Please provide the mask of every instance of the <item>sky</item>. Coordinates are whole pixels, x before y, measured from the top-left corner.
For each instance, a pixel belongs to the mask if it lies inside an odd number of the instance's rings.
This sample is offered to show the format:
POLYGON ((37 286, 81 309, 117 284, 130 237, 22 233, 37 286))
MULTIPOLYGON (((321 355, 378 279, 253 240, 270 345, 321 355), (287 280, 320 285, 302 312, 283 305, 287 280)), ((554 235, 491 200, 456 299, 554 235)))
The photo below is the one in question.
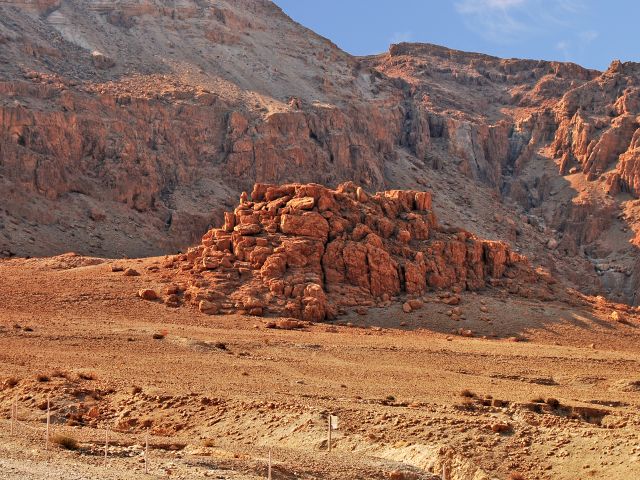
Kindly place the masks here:
POLYGON ((406 41, 432 43, 460 50, 485 53, 507 58, 526 58, 575 62, 586 67, 603 70, 615 59, 640 62, 640 0, 309 0, 273 0, 293 19, 332 41, 345 51, 355 55, 367 55, 387 51, 390 44, 406 41))

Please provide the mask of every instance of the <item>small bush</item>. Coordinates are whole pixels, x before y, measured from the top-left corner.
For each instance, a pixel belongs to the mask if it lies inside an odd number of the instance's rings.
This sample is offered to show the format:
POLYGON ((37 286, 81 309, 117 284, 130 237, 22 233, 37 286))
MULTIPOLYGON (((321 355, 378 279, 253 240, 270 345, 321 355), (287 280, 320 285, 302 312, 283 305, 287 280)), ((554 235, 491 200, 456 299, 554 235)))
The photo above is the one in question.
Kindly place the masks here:
POLYGON ((50 377, 48 375, 42 374, 38 374, 36 377, 37 381, 40 382, 48 382, 50 381, 50 377))
POLYGON ((390 402, 394 402, 396 400, 395 396, 391 395, 388 395, 386 398, 386 400, 390 402))
POLYGON ((472 398, 476 397, 476 394, 469 390, 467 389, 465 389, 460 392, 461 397, 472 398))
POLYGON ((79 445, 77 440, 71 437, 66 435, 59 434, 52 437, 52 442, 67 450, 79 450, 79 445))
POLYGON ((139 386, 133 386, 131 389, 131 394, 134 395, 138 394, 142 392, 142 388, 139 386))
POLYGON ((555 409, 556 409, 560 406, 560 402, 557 399, 553 398, 547 398, 546 400, 546 404, 555 409))
POLYGON ((10 388, 12 388, 18 385, 20 380, 15 377, 10 377, 5 381, 5 385, 10 388))

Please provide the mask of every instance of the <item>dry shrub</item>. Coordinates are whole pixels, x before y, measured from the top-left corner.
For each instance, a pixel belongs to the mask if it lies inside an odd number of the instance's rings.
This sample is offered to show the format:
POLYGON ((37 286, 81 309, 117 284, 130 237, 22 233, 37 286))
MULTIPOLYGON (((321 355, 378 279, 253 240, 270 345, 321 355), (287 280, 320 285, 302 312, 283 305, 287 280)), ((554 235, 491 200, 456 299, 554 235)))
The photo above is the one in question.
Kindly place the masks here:
POLYGON ((42 374, 38 374, 36 377, 37 381, 40 382, 48 382, 50 381, 50 377, 48 375, 42 374))
POLYGON ((12 388, 18 385, 20 380, 15 377, 10 377, 5 381, 5 385, 10 388, 12 388))
POLYGON ((52 437, 52 442, 57 445, 67 450, 78 450, 79 446, 78 441, 72 437, 65 435, 61 434, 57 434, 52 437))
POLYGON ((546 400, 546 404, 550 406, 551 408, 556 409, 560 406, 560 402, 557 399, 553 398, 547 398, 546 400))
POLYGON ((475 398, 476 396, 477 395, 468 389, 465 389, 461 391, 460 394, 462 397, 471 398, 475 398))

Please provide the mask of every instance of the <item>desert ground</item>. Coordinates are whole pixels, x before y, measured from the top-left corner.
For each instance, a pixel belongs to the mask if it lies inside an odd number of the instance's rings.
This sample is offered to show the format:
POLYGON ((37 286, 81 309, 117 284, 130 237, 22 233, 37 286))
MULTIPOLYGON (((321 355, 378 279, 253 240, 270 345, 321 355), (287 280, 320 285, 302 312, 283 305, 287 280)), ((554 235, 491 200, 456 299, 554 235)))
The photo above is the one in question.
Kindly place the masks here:
POLYGON ((13 259, 0 261, 0 478, 23 479, 50 478, 200 478, 267 479, 268 454, 272 454, 272 479, 355 478, 440 478, 459 479, 640 479, 640 323, 633 312, 614 320, 596 301, 578 306, 509 296, 492 289, 461 295, 461 319, 453 320, 436 292, 424 295, 424 308, 404 314, 399 303, 387 308, 371 308, 363 315, 352 311, 332 322, 295 324, 242 315, 204 315, 193 308, 169 308, 160 301, 145 301, 136 294, 142 288, 163 289, 162 258, 111 261, 68 255, 44 259, 13 259), (328 414, 338 416, 338 428, 332 432, 332 452, 327 452, 328 414), (51 405, 51 443, 45 451, 46 398, 51 405), (132 277, 111 270, 113 265, 135 268, 141 275, 132 277), (18 422, 11 436, 11 407, 18 404, 18 422), (69 450, 57 443, 62 435, 78 442, 69 450), (148 471, 146 475, 143 450, 148 431, 148 471), (106 428, 111 441, 105 465, 104 452, 106 428), (458 334, 471 329, 473 338, 458 334))

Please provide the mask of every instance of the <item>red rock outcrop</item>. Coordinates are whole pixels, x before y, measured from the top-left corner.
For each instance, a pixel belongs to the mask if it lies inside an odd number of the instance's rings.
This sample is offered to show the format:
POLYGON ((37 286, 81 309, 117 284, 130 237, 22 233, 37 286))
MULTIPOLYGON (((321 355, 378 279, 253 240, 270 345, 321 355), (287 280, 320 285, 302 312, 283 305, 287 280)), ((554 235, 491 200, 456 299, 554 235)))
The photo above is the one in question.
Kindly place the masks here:
POLYGON ((240 311, 254 315, 284 315, 310 321, 319 321, 334 317, 346 307, 384 305, 405 295, 416 296, 430 290, 478 290, 488 286, 507 288, 511 293, 546 298, 555 296, 549 284, 530 267, 526 259, 501 242, 482 240, 461 229, 440 227, 433 212, 430 193, 408 190, 395 190, 369 195, 350 181, 333 190, 317 184, 255 185, 250 199, 243 193, 240 205, 232 212, 226 212, 224 226, 209 230, 204 236, 201 245, 191 249, 184 255, 169 259, 168 263, 179 269, 174 280, 183 282, 184 298, 206 313, 227 313, 240 311))

